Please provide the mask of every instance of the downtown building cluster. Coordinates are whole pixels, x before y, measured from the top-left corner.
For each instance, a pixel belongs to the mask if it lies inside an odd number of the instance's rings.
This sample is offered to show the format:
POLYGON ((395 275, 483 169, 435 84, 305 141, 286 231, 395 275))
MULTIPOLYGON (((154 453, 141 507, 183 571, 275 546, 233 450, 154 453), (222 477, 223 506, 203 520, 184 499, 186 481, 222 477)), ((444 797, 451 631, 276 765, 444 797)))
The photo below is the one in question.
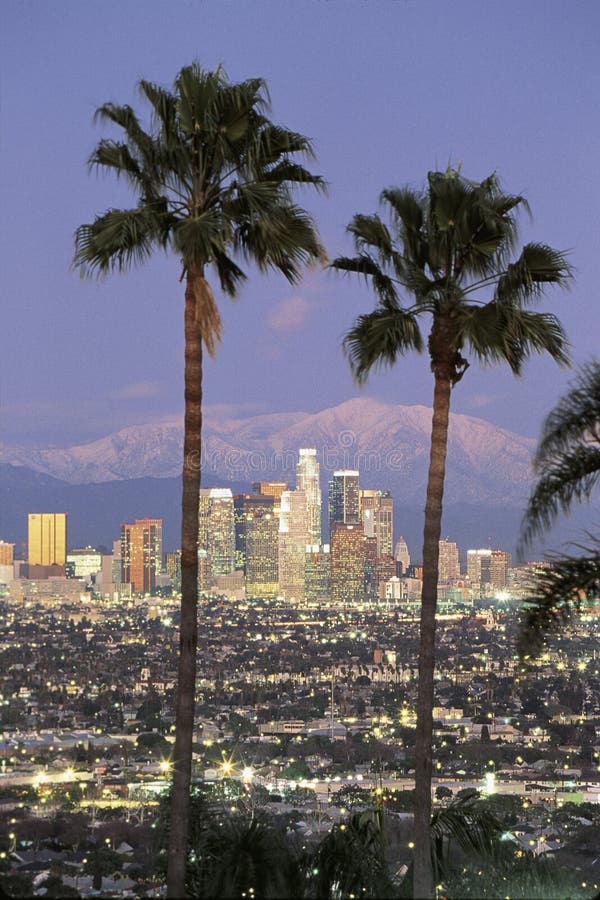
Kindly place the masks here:
MULTIPOLYGON (((344 604, 380 601, 414 603, 420 602, 422 567, 412 564, 405 538, 394 539, 394 501, 389 490, 362 488, 358 469, 342 469, 332 472, 325 501, 322 495, 320 467, 316 448, 299 449, 293 487, 285 481, 256 481, 248 493, 234 494, 229 487, 202 488, 199 497, 199 590, 203 596, 219 595, 237 599, 281 599, 298 604, 329 600, 344 604)), ((132 595, 151 595, 158 590, 177 588, 180 580, 180 552, 163 552, 162 518, 144 518, 123 524, 109 554, 90 547, 67 550, 67 515, 63 513, 30 513, 28 524, 28 545, 20 560, 14 560, 14 545, 0 542, 0 581, 8 584, 19 580, 23 594, 71 595, 91 585, 97 594, 115 599, 132 595)), ((458 545, 450 540, 439 541, 439 602, 452 604, 469 602, 515 583, 510 553, 490 548, 469 549, 462 565, 458 545)))

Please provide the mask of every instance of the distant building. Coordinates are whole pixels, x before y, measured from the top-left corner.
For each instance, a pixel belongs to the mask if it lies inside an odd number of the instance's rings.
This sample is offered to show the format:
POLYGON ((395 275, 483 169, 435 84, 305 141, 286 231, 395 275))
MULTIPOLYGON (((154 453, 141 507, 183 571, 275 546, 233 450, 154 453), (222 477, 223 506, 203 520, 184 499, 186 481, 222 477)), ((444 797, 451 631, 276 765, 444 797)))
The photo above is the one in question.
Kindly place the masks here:
POLYGON ((376 557, 390 557, 393 553, 393 500, 389 490, 359 489, 359 507, 360 519, 363 524, 365 537, 376 538, 376 557))
POLYGON ((67 554, 67 573, 69 577, 84 579, 88 582, 92 581, 92 576, 101 571, 102 565, 102 554, 94 548, 89 547, 71 550, 67 554))
POLYGON ((476 586, 483 587, 490 584, 491 576, 491 570, 492 550, 488 548, 482 548, 480 549, 469 549, 467 552, 467 573, 471 582, 472 586, 476 586))
POLYGON ((168 577, 172 584, 177 588, 179 588, 181 584, 181 551, 179 550, 172 552, 167 552, 165 555, 165 570, 168 577))
POLYGON ((4 541, 0 541, 0 566, 12 566, 14 561, 14 551, 15 543, 5 543, 4 541))
POLYGON ((331 598, 331 560, 330 545, 325 545, 314 545, 306 547, 306 560, 305 564, 306 578, 306 600, 313 603, 321 598, 331 598))
POLYGON ((299 449, 299 459, 296 470, 296 490, 304 492, 306 498, 308 542, 309 545, 321 545, 321 526, 322 500, 320 484, 320 469, 317 457, 317 450, 310 448, 299 449))
POLYGON ((305 601, 306 587, 305 565, 306 561, 306 549, 308 542, 308 522, 307 499, 304 491, 285 491, 281 496, 281 511, 279 525, 278 565, 279 569, 279 595, 290 601, 301 602, 305 601))
POLYGON ((28 518, 28 562, 30 566, 43 566, 50 567, 55 566, 64 567, 66 562, 67 536, 67 513, 29 513, 28 518))
POLYGON ((503 588, 508 584, 510 573, 512 566, 512 557, 509 552, 498 549, 492 550, 490 562, 490 585, 494 588, 503 588))
POLYGON ((446 539, 439 541, 439 570, 438 581, 441 583, 449 583, 456 580, 460 577, 460 561, 459 550, 457 544, 446 539))
POLYGON ((220 575, 227 575, 234 571, 235 565, 235 524, 233 495, 231 489, 227 488, 200 489, 199 506, 199 548, 206 551, 210 576, 213 579, 220 575))
POLYGON ((401 575, 406 574, 411 563, 410 555, 406 541, 403 536, 400 536, 395 546, 394 553, 394 557, 397 564, 396 569, 396 574, 401 575))
POLYGON ((156 586, 156 580, 161 571, 162 565, 162 519, 153 519, 147 518, 137 520, 132 524, 122 524, 121 529, 121 540, 120 544, 121 562, 121 583, 130 583, 134 593, 152 593, 156 586))
MULTIPOLYGON (((289 489, 288 482, 282 482, 260 481, 253 483, 252 487, 253 493, 272 497, 279 501, 283 492, 289 489)), ((279 503, 276 502, 274 506, 279 507, 279 503)))
POLYGON ((244 526, 245 581, 246 597, 271 599, 277 596, 279 576, 279 543, 279 518, 275 513, 275 504, 280 502, 272 495, 256 495, 245 495, 243 504, 244 526))
POLYGON ((363 526, 359 523, 351 524, 338 523, 333 524, 331 547, 332 585, 331 595, 333 601, 349 603, 356 603, 364 601, 365 595, 365 554, 363 526))
POLYGON ((359 472, 354 470, 341 470, 333 472, 333 477, 329 484, 328 508, 329 518, 330 541, 331 543, 335 524, 354 525, 360 523, 359 492, 359 472))

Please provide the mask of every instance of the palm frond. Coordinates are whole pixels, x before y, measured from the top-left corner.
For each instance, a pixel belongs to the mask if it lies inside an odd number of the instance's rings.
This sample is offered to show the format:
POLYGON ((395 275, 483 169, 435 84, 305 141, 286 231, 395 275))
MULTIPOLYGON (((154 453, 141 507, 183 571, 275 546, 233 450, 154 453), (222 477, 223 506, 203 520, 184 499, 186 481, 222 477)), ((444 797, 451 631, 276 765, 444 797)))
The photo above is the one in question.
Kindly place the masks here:
POLYGON ((498 845, 498 841, 503 829, 499 820, 479 802, 479 792, 473 789, 471 792, 451 802, 447 807, 438 809, 432 814, 431 827, 432 851, 434 870, 438 876, 447 871, 451 847, 454 841, 464 852, 489 859, 494 856, 498 845))
POLYGON ((556 284, 564 288, 572 277, 572 269, 564 254, 542 243, 529 243, 523 247, 521 254, 515 262, 508 265, 505 272, 498 280, 494 299, 500 304, 522 305, 541 297, 546 284, 556 284))
POLYGON ((555 456, 567 454, 580 443, 595 443, 600 445, 600 361, 592 360, 582 366, 577 377, 571 384, 568 392, 558 403, 546 418, 534 462, 537 471, 542 471, 555 456))
POLYGON ((600 602, 600 542, 590 536, 591 546, 578 545, 583 554, 561 557, 555 556, 536 572, 531 592, 524 602, 524 612, 519 641, 519 653, 523 658, 538 655, 546 642, 548 634, 554 632, 569 621, 574 613, 578 612, 583 606, 597 606, 600 602))
POLYGON ((343 347, 349 359, 351 368, 355 378, 360 383, 364 382, 372 368, 380 366, 393 365, 397 358, 410 350, 423 351, 424 345, 416 315, 403 309, 383 308, 357 318, 354 325, 344 337, 343 347))
POLYGON ((506 362, 516 376, 521 373, 523 364, 533 353, 548 353, 558 364, 568 365, 568 341, 558 318, 551 314, 534 312, 516 307, 501 305, 492 301, 484 306, 465 303, 457 310, 459 335, 482 363, 506 362))
POLYGON ((543 469, 543 473, 531 493, 522 522, 519 545, 521 550, 528 545, 535 536, 542 533, 552 526, 559 512, 568 513, 575 501, 589 500, 592 492, 600 480, 600 447, 583 444, 572 449, 565 455, 557 456, 549 466, 543 469))
POLYGON ((383 839, 376 816, 370 811, 355 814, 334 827, 319 845, 309 861, 308 896, 320 899, 355 896, 367 898, 380 898, 393 897, 395 892, 385 861, 383 839))
POLYGON ((309 214, 294 204, 288 203, 272 208, 268 216, 261 216, 244 222, 236 230, 234 238, 234 247, 247 259, 254 261, 262 272, 274 268, 281 272, 291 284, 297 283, 300 278, 302 267, 325 261, 325 251, 318 239, 313 221, 309 214))
POLYGON ((74 265, 84 275, 105 274, 111 271, 126 271, 132 266, 146 261, 157 246, 166 244, 161 222, 152 208, 147 206, 129 210, 111 210, 95 219, 93 223, 80 226, 76 231, 74 265))
POLYGON ((385 307, 394 308, 400 308, 399 296, 393 279, 386 273, 372 256, 366 253, 362 253, 354 257, 338 257, 330 263, 330 267, 343 272, 353 272, 363 276, 366 281, 371 283, 379 300, 385 307))

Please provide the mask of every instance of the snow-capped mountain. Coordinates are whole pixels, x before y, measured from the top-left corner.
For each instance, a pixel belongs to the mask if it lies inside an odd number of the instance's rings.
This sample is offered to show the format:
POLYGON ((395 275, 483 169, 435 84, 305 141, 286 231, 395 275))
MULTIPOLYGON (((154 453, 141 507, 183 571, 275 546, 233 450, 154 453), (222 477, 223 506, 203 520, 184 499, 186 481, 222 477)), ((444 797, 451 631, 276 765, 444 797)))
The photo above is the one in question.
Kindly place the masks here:
MULTIPOLYGON (((355 398, 334 407, 310 414, 301 412, 246 416, 232 415, 224 407, 206 407, 204 418, 202 469, 207 476, 237 483, 282 478, 294 485, 298 447, 316 447, 324 478, 339 468, 359 468, 363 486, 389 488, 397 500, 424 502, 432 410, 422 406, 391 405, 365 398, 355 398)), ((88 444, 58 449, 6 447, 3 462, 26 467, 73 484, 178 475, 181 469, 182 441, 182 420, 170 418, 155 424, 129 427, 88 444)), ((450 425, 445 500, 512 506, 525 498, 531 482, 530 461, 536 443, 531 439, 496 427, 480 419, 452 413, 450 425)))

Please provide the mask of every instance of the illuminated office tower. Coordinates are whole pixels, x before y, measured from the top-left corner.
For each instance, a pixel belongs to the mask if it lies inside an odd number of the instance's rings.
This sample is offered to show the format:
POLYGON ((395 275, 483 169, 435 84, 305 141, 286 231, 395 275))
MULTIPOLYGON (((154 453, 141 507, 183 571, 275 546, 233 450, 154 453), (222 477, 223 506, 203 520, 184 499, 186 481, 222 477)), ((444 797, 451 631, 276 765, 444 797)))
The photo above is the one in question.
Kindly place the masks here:
POLYGON ((306 549, 306 601, 315 602, 320 599, 329 599, 331 595, 331 562, 330 545, 309 545, 306 549))
POLYGON ((89 582, 95 574, 101 571, 102 565, 102 554, 94 548, 89 546, 85 548, 74 549, 67 553, 67 565, 70 569, 69 577, 84 579, 89 582))
POLYGON ((456 543, 446 540, 439 540, 439 555, 438 582, 445 583, 452 582, 460 577, 460 563, 458 547, 456 543))
POLYGON ((273 518, 276 499, 274 496, 255 494, 239 494, 234 497, 235 543, 235 568, 245 572, 246 566, 246 535, 248 523, 253 521, 258 515, 268 515, 273 518))
POLYGON ((281 508, 279 526, 279 595, 289 601, 304 602, 306 593, 305 578, 306 550, 308 542, 308 528, 307 499, 304 491, 297 490, 281 493, 281 508))
POLYGON ((472 584, 478 584, 482 586, 490 583, 492 551, 488 548, 472 549, 467 551, 467 573, 472 584))
POLYGON ((59 566, 64 567, 66 562, 67 534, 67 513, 29 513, 28 518, 28 561, 30 565, 45 566, 59 566))
POLYGON ((328 503, 330 538, 333 534, 333 525, 338 524, 358 524, 360 520, 359 499, 359 472, 354 470, 341 470, 333 472, 333 477, 329 484, 329 492, 328 503))
POLYGON ((12 566, 14 561, 14 551, 15 543, 7 543, 3 541, 0 541, 0 566, 12 566))
POLYGON ((145 519, 137 520, 132 524, 125 524, 121 525, 120 553, 121 557, 121 582, 131 584, 134 593, 152 593, 156 586, 156 578, 160 574, 162 566, 162 519, 145 519))
POLYGON ((299 459, 296 470, 296 490, 305 492, 307 509, 308 545, 321 545, 321 521, 322 499, 320 485, 320 468, 317 459, 317 450, 304 448, 299 450, 299 459))
POLYGON ((235 524, 233 495, 231 489, 227 488, 200 489, 199 506, 199 550, 206 550, 210 578, 229 574, 234 571, 235 561, 235 524))
POLYGON ((244 504, 245 523, 244 530, 245 578, 246 597, 251 598, 271 599, 277 596, 279 575, 278 560, 279 517, 274 513, 275 497, 267 495, 247 495, 244 504))
POLYGON ((407 544, 403 536, 401 536, 396 543, 394 553, 394 558, 397 564, 396 566, 397 572, 396 574, 401 575, 406 573, 410 565, 410 555, 407 544))
POLYGON ((365 536, 376 538, 377 557, 391 557, 393 553, 393 500, 389 490, 359 489, 359 500, 360 518, 363 524, 365 536))
POLYGON ((493 588, 504 588, 508 583, 508 578, 510 570, 512 567, 512 557, 510 553, 503 550, 498 549, 492 550, 490 562, 490 583, 493 588))
POLYGON ((331 551, 332 584, 331 593, 333 601, 348 603, 358 603, 364 601, 365 589, 365 580, 364 576, 365 562, 364 534, 362 524, 358 523, 354 524, 334 523, 332 532, 331 551))
POLYGON ((176 588, 180 588, 181 584, 181 550, 165 553, 165 571, 171 582, 176 588))

